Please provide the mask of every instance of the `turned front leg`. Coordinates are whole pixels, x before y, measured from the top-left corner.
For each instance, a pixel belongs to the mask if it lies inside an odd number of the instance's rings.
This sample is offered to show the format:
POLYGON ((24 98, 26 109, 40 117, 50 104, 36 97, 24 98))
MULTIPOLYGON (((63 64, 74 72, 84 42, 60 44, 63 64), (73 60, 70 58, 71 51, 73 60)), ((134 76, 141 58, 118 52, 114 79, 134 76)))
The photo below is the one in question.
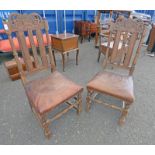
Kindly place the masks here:
POLYGON ((125 102, 125 104, 120 117, 118 123, 119 125, 123 125, 125 123, 127 115, 128 115, 129 110, 131 103, 129 103, 125 102))

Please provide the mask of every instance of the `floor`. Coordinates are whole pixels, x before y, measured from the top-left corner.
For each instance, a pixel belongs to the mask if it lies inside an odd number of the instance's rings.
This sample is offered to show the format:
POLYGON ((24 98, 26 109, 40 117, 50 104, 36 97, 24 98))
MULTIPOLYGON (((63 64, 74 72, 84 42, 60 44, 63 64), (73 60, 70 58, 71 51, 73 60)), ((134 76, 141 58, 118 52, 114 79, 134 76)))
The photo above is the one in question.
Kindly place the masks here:
MULTIPOLYGON (((53 134, 50 140, 46 139, 40 126, 30 109, 27 98, 20 80, 12 82, 8 77, 6 70, 2 64, 0 66, 0 144, 72 144, 142 144, 155 144, 155 106, 154 102, 155 98, 155 58, 146 57, 146 47, 143 47, 134 74, 134 82, 136 99, 130 110, 126 123, 123 127, 118 126, 117 122, 121 112, 115 110, 109 109, 101 105, 94 105, 89 113, 85 112, 86 99, 86 89, 84 89, 83 96, 83 110, 79 117, 73 109, 58 120, 54 121, 50 127, 53 134)), ((98 49, 94 48, 94 41, 89 42, 85 40, 83 44, 79 43, 80 49, 80 57, 78 66, 75 65, 75 53, 70 54, 69 59, 66 63, 65 72, 62 72, 61 58, 58 53, 56 57, 57 61, 57 70, 59 71, 74 81, 82 85, 84 88, 86 84, 97 72, 102 70, 103 55, 99 64, 97 60, 98 49)), ((115 102, 115 100, 108 97, 104 97, 108 100, 111 100, 115 102)))

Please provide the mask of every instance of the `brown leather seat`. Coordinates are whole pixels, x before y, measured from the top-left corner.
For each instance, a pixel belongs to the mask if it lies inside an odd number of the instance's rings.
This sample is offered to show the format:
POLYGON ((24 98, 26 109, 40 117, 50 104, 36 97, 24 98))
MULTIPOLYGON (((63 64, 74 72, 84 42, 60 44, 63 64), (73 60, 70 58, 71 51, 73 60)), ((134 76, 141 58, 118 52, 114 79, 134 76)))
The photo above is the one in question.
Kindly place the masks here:
POLYGON ((49 76, 48 77, 35 80, 32 81, 27 84, 26 85, 26 92, 31 103, 33 103, 38 112, 42 114, 42 113, 47 112, 54 108, 58 105, 64 102, 75 95, 79 92, 83 90, 84 89, 80 86, 74 83, 65 77, 61 74, 58 72, 56 71, 49 76))
POLYGON ((121 99, 130 103, 132 103, 134 100, 133 83, 133 81, 132 76, 128 76, 118 75, 115 73, 107 72, 103 72, 105 73, 100 73, 96 74, 96 76, 87 84, 87 88, 93 90, 97 91, 101 93, 105 93, 105 94, 113 96, 121 99))

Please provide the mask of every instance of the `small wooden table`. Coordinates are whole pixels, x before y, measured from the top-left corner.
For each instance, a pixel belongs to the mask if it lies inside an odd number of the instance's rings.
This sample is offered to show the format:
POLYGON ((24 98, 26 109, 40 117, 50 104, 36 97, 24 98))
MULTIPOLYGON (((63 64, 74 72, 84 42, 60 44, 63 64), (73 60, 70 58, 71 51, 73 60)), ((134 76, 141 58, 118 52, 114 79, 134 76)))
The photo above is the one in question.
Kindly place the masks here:
POLYGON ((68 56, 70 52, 76 51, 76 65, 78 65, 78 57, 79 53, 78 42, 78 37, 80 36, 73 34, 67 33, 65 33, 61 34, 51 35, 52 49, 53 54, 55 63, 56 65, 55 55, 55 51, 59 52, 60 54, 61 52, 62 58, 63 71, 64 71, 65 65, 65 54, 67 54, 67 56, 68 56))

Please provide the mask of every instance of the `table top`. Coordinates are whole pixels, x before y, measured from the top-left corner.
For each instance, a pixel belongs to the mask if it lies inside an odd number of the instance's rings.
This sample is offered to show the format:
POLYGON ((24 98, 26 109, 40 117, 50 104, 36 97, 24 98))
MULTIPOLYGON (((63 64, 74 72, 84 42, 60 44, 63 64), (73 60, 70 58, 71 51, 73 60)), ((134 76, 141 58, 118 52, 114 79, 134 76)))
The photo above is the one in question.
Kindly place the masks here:
POLYGON ((58 39, 62 39, 62 40, 71 38, 78 37, 78 35, 69 33, 64 33, 60 34, 53 34, 50 36, 58 39))

